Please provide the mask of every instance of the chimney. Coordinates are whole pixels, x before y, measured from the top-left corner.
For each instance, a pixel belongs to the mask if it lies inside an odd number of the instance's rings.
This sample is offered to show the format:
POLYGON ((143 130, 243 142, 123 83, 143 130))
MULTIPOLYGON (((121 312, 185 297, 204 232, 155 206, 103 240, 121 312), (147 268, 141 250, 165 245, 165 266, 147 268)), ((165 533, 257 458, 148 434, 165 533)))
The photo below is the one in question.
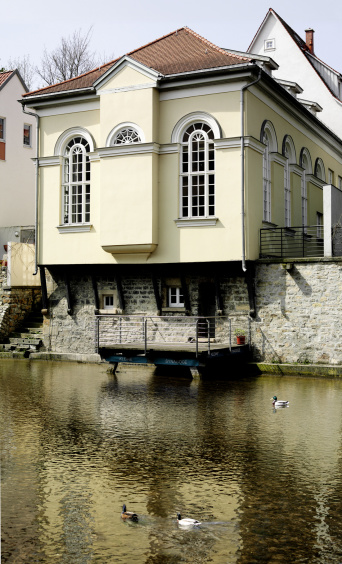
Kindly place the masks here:
POLYGON ((306 45, 311 53, 314 54, 314 30, 311 28, 309 28, 305 30, 306 36, 306 45))

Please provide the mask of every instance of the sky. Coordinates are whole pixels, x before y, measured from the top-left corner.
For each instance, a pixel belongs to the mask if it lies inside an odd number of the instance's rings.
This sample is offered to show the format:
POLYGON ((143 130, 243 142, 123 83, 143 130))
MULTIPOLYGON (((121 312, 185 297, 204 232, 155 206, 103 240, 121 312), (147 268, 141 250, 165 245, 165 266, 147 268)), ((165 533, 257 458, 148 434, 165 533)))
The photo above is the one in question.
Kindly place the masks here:
POLYGON ((70 0, 60 0, 53 4, 44 0, 33 0, 29 2, 21 0, 3 2, 1 9, 0 67, 5 66, 9 59, 29 55, 32 63, 39 66, 44 48, 49 52, 58 46, 62 37, 70 36, 76 30, 80 29, 85 33, 92 26, 92 34, 90 49, 98 54, 105 63, 183 26, 187 26, 210 41, 221 47, 246 51, 270 6, 301 36, 305 40, 305 29, 311 26, 315 31, 315 54, 321 59, 335 69, 342 72, 341 50, 339 45, 342 26, 342 9, 340 0, 311 0, 307 2, 300 0, 272 0, 244 0, 174 0, 167 2, 160 0, 102 0, 98 3, 91 0, 74 1, 70 0))

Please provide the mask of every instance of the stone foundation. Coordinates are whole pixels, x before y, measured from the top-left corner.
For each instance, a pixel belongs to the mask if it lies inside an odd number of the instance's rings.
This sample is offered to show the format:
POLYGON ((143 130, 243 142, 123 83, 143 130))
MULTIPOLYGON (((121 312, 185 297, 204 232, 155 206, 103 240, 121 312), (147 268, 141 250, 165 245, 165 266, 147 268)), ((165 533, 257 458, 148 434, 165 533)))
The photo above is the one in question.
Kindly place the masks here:
MULTIPOLYGON (((340 297, 342 289, 342 259, 337 259, 300 259, 287 264, 286 268, 280 262, 260 261, 255 264, 256 317, 251 320, 251 342, 254 360, 277 363, 321 364, 342 365, 342 307, 340 297)), ((99 272, 97 268, 88 267, 69 273, 72 311, 69 315, 65 281, 62 269, 54 268, 51 273, 52 287, 49 297, 49 312, 44 325, 44 344, 47 350, 62 353, 92 353, 96 352, 95 325, 95 300, 91 276, 94 275, 100 299, 102 294, 110 291, 117 292, 115 273, 99 272)), ((243 275, 240 264, 233 268, 228 262, 217 269, 212 265, 186 265, 185 274, 191 306, 191 315, 202 315, 199 292, 200 284, 213 282, 215 271, 218 276, 223 308, 222 314, 230 316, 236 323, 245 323, 252 306, 249 301, 246 279, 243 275)), ((185 315, 181 311, 171 312, 166 303, 166 289, 168 284, 180 282, 170 266, 169 271, 161 269, 156 277, 159 293, 163 302, 162 312, 158 311, 155 298, 151 274, 147 267, 121 268, 120 273, 126 315, 185 315)))
POLYGON ((0 280, 0 342, 6 340, 11 333, 17 329, 17 328, 25 318, 41 301, 41 291, 40 287, 32 288, 7 288, 7 267, 1 267, 0 280))
POLYGON ((252 341, 255 360, 278 363, 320 364, 342 364, 342 325, 341 321, 342 311, 341 295, 342 287, 342 263, 340 259, 302 260, 287 263, 287 270, 279 263, 258 264, 256 272, 256 294, 257 316, 252 325, 252 341))

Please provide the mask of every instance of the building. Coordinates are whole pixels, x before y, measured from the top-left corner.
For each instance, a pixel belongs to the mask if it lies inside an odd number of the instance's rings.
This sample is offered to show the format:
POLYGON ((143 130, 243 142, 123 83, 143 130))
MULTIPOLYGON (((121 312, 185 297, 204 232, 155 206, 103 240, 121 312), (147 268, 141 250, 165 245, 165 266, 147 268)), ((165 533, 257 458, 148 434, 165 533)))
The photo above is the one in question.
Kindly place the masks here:
MULTIPOLYGON (((273 72, 274 78, 281 80, 287 88, 300 98, 303 103, 340 137, 342 137, 342 75, 318 58, 314 49, 314 30, 310 28, 305 30, 305 41, 271 8, 270 8, 252 41, 248 49, 249 53, 272 57, 280 67, 273 72)), ((334 178, 328 170, 326 170, 326 182, 341 186, 341 179, 334 178)))
MULTIPOLYGON (((26 109, 37 112, 40 119, 38 256, 46 314, 46 346, 56 352, 87 352, 94 349, 94 329, 105 319, 102 336, 111 342, 110 327, 119 318, 125 324, 120 335, 131 335, 146 323, 155 337, 160 330, 159 320, 197 316, 208 319, 212 316, 247 327, 248 319, 255 314, 253 267, 260 254, 260 229, 286 228, 289 241, 296 233, 295 226, 302 228, 302 241, 321 241, 324 171, 333 170, 336 177, 342 176, 342 141, 271 75, 279 68, 270 57, 233 52, 217 47, 188 28, 182 28, 103 66, 76 78, 26 94, 22 102, 26 109), (52 281, 51 290, 45 291, 47 274, 52 281)), ((207 336, 220 331, 205 320, 207 336)), ((191 335, 180 329, 181 334, 191 341, 191 335)))
POLYGON ((0 258, 3 258, 3 246, 11 241, 29 243, 34 242, 35 207, 35 168, 33 160, 36 156, 36 119, 33 115, 24 114, 22 106, 18 102, 24 93, 28 90, 18 71, 19 70, 0 72, 0 194, 1 198, 0 213, 0 258))

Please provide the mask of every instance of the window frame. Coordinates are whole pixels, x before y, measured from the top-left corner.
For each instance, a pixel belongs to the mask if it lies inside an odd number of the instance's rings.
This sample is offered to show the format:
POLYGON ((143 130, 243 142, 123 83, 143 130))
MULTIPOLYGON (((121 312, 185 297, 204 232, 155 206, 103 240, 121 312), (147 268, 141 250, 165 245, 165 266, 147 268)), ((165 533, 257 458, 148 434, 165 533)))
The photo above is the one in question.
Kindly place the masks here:
POLYGON ((62 194, 61 225, 65 227, 86 225, 90 225, 90 217, 91 179, 90 160, 89 155, 91 147, 88 141, 82 134, 70 137, 64 147, 63 155, 62 176, 62 194), (81 162, 77 157, 74 162, 74 155, 81 155, 81 162), (74 174, 77 174, 77 179, 72 178, 74 174), (81 220, 76 220, 79 215, 81 220), (67 154, 68 148, 70 152, 67 154), (79 168, 81 164, 81 172, 79 168))
POLYGON ((183 290, 181 286, 168 286, 167 290, 167 294, 168 300, 167 299, 168 307, 171 308, 185 308, 185 304, 183 290), (173 303, 172 298, 173 300, 172 292, 175 292, 175 300, 173 303))
POLYGON ((2 128, 0 130, 2 129, 2 136, 0 136, 0 142, 5 142, 6 140, 6 118, 2 116, 0 116, 0 121, 2 121, 2 128))
POLYGON ((31 148, 32 146, 32 125, 30 124, 24 123, 23 132, 23 145, 24 147, 31 148), (29 133, 28 136, 28 143, 25 143, 25 128, 27 128, 29 133))
POLYGON ((215 134, 211 126, 206 121, 198 119, 186 124, 182 132, 180 143, 181 147, 180 154, 179 219, 195 220, 211 219, 215 218, 216 197, 215 182, 215 147, 214 138, 215 134))

